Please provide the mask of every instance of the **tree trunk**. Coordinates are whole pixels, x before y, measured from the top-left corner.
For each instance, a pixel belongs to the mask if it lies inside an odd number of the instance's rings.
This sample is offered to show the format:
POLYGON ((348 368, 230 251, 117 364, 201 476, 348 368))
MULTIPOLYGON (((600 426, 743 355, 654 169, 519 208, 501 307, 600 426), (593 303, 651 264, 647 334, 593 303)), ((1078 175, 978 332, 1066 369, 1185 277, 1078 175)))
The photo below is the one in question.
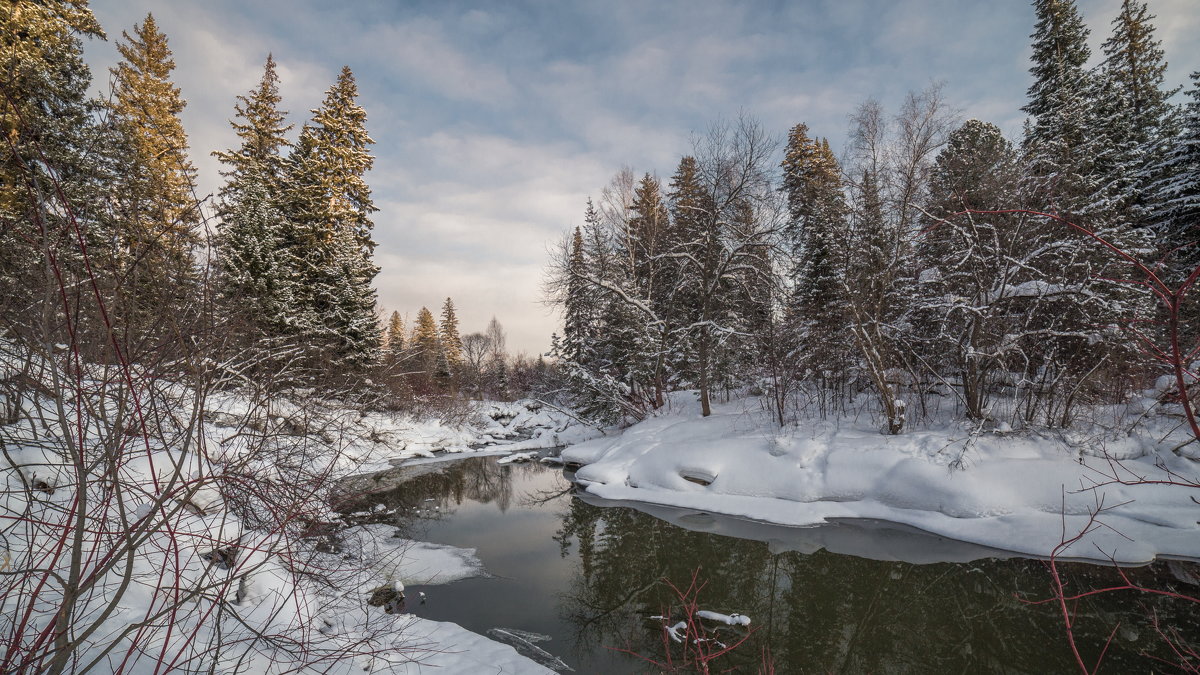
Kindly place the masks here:
POLYGON ((699 366, 699 378, 700 400, 702 408, 702 416, 706 417, 711 415, 709 372, 709 353, 710 349, 709 342, 708 328, 706 325, 702 330, 700 337, 698 346, 699 366))

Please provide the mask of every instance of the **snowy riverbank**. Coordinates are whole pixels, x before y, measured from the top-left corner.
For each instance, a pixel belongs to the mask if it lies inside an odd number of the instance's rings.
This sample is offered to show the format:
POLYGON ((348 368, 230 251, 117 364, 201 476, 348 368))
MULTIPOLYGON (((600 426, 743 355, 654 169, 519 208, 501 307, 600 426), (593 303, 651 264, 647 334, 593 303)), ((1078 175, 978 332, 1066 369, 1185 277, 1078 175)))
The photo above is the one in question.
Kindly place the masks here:
POLYGON ((208 398, 205 414, 213 430, 210 439, 225 452, 236 451, 240 436, 247 430, 257 432, 265 425, 287 429, 290 435, 303 435, 308 440, 329 446, 328 456, 337 458, 336 475, 364 474, 389 468, 401 460, 474 452, 505 453, 553 448, 581 442, 601 435, 598 430, 579 423, 568 415, 531 400, 508 402, 470 402, 461 422, 449 423, 437 418, 421 419, 405 413, 369 410, 329 403, 307 401, 302 405, 286 400, 273 400, 271 410, 251 410, 244 398, 235 393, 216 393, 208 398))
MULTIPOLYGON (((403 591, 405 585, 437 586, 476 576, 487 576, 487 572, 474 550, 427 543, 394 536, 395 528, 383 524, 352 527, 340 534, 341 557, 351 559, 360 564, 357 575, 343 595, 349 596, 375 588, 397 588, 403 591)), ((393 620, 397 630, 411 650, 411 661, 388 663, 381 661, 376 663, 364 662, 364 666, 395 675, 407 675, 427 672, 456 673, 498 672, 536 675, 555 672, 520 654, 511 646, 465 629, 455 623, 432 620, 404 613, 404 605, 425 602, 422 596, 405 598, 384 620, 393 620)), ((370 623, 373 619, 363 609, 351 609, 348 614, 329 614, 321 618, 333 629, 351 632, 358 625, 370 623)), ((349 600, 342 606, 350 608, 362 605, 349 600)), ((378 615, 385 610, 382 606, 368 611, 378 615)))
POLYGON ((1088 433, 986 431, 951 422, 892 436, 883 435, 867 420, 807 421, 780 430, 752 399, 717 406, 713 416, 703 419, 690 393, 674 396, 669 411, 635 425, 619 436, 597 439, 568 448, 562 455, 567 462, 582 464, 575 477, 592 494, 605 499, 650 503, 797 527, 809 527, 842 519, 870 519, 900 524, 953 539, 1036 557, 1049 556, 1062 541, 1088 528, 1090 515, 1101 505, 1100 524, 1058 555, 1062 557, 1137 564, 1163 558, 1200 558, 1199 489, 1178 486, 1114 484, 1113 477, 1165 479, 1168 471, 1185 480, 1200 481, 1200 464, 1170 452, 1181 439, 1170 434, 1170 419, 1147 419, 1133 432, 1088 433))
POLYGON ((471 551, 391 539, 390 533, 359 528, 357 550, 332 553, 321 548, 321 533, 336 517, 327 503, 327 489, 336 478, 392 465, 390 460, 450 453, 511 451, 556 447, 599 433, 532 402, 469 404, 457 426, 323 400, 309 392, 293 392, 287 397, 200 391, 152 376, 138 367, 119 368, 30 355, 0 341, 0 517, 0 560, 7 571, 0 599, 0 633, 9 636, 8 660, 21 672, 61 656, 70 666, 119 667, 130 673, 152 673, 179 663, 204 664, 218 672, 427 672, 550 672, 510 647, 452 624, 387 612, 370 602, 372 590, 387 582, 443 583, 483 572, 471 551), (71 619, 64 632, 73 642, 66 649, 46 640, 65 611, 71 619))

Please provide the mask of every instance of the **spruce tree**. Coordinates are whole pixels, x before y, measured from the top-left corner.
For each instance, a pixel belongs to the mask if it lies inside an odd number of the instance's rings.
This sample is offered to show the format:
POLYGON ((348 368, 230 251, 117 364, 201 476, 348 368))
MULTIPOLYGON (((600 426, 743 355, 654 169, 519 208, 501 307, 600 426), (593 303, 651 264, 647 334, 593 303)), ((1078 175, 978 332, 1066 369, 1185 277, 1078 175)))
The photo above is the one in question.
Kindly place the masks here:
POLYGON ((399 357, 405 350, 405 329, 403 320, 398 311, 393 311, 390 316, 387 327, 385 339, 386 348, 393 358, 399 357))
MULTIPOLYGON (((94 121, 99 103, 87 97, 92 75, 83 60, 82 38, 104 38, 104 34, 86 3, 58 0, 39 2, 23 0, 0 3, 0 143, 0 286, 0 311, 14 328, 29 328, 62 309, 58 298, 45 292, 46 285, 58 283, 49 277, 45 262, 51 254, 58 261, 68 287, 84 271, 73 226, 78 226, 85 237, 95 265, 108 269, 114 253, 112 231, 114 226, 106 205, 111 196, 109 181, 115 173, 109 155, 112 135, 94 121)), ((106 275, 109 288, 115 284, 111 275, 106 275)))
POLYGON ((311 325, 315 320, 303 302, 304 292, 295 280, 297 264, 290 242, 288 223, 277 205, 277 196, 271 193, 272 185, 262 173, 249 173, 241 177, 237 191, 228 193, 222 206, 223 214, 217 235, 218 298, 227 314, 238 317, 250 328, 249 337, 253 339, 282 337, 293 334, 296 324, 311 325))
POLYGON ((327 345, 333 349, 336 363, 358 366, 371 362, 378 354, 380 335, 375 316, 376 295, 372 282, 378 271, 371 258, 374 246, 370 214, 376 211, 364 176, 374 161, 367 149, 373 142, 365 130, 366 113, 356 102, 357 88, 352 72, 346 66, 327 93, 320 108, 313 110, 313 120, 304 126, 287 164, 285 211, 295 238, 296 257, 300 265, 299 279, 304 289, 304 316, 313 317, 313 323, 296 327, 301 334, 310 336, 317 347, 327 345))
MULTIPOLYGON (((1190 100, 1184 108, 1179 132, 1169 140, 1168 148, 1156 169, 1157 180, 1152 187, 1152 220, 1160 242, 1159 250, 1166 254, 1168 274, 1173 284, 1180 284, 1200 263, 1200 71, 1191 73, 1191 85, 1187 92, 1190 100)), ((1200 293, 1194 285, 1183 308, 1192 321, 1200 321, 1200 293)))
POLYGON ((1178 249, 1185 270, 1200 263, 1200 71, 1191 73, 1191 86, 1187 93, 1191 100, 1185 105, 1180 133, 1170 140, 1169 150, 1161 161, 1158 173, 1160 177, 1154 188, 1154 219, 1166 242, 1166 250, 1173 251, 1178 249))
POLYGON ((409 341, 409 352, 423 372, 433 375, 438 358, 441 351, 437 325, 431 312, 426 307, 422 307, 418 314, 412 335, 409 341))
POLYGON ((767 164, 775 146, 756 121, 743 116, 733 124, 715 124, 702 140, 697 141, 697 157, 682 160, 673 183, 673 242, 668 254, 680 261, 674 284, 682 290, 679 306, 690 319, 680 325, 694 342, 696 381, 703 416, 710 415, 713 389, 729 380, 727 367, 742 360, 728 351, 746 348, 738 338, 739 330, 756 310, 737 303, 752 272, 759 269, 758 256, 769 232, 758 216, 758 206, 767 203, 772 187, 767 175, 767 164))
POLYGON ((664 248, 669 237, 670 217, 658 180, 646 172, 635 188, 629 225, 633 247, 630 257, 632 266, 629 282, 632 293, 651 310, 654 316, 631 316, 630 330, 633 350, 626 361, 639 388, 648 386, 653 389, 653 405, 657 408, 665 404, 666 356, 671 347, 671 308, 675 289, 671 265, 667 264, 664 248))
MULTIPOLYGON (((283 187, 279 183, 285 171, 284 151, 291 146, 286 136, 294 125, 284 124, 287 112, 279 109, 281 99, 275 60, 268 54, 260 84, 246 95, 239 95, 235 104, 235 118, 229 122, 241 142, 237 148, 213 153, 226 168, 221 174, 227 179, 220 193, 225 202, 235 201, 244 188, 244 181, 251 180, 267 184, 272 197, 276 197, 283 187)), ((228 213, 224 207, 221 212, 228 213)))
POLYGON ((1166 64, 1160 42, 1154 38, 1153 18, 1145 4, 1136 0, 1123 0, 1121 10, 1113 22, 1113 33, 1103 46, 1105 59, 1097 77, 1093 96, 1094 120, 1086 147, 1096 165, 1097 191, 1092 200, 1092 211, 1103 209, 1109 217, 1128 221, 1139 227, 1148 224, 1147 190, 1155 178, 1154 171, 1161 163, 1164 143, 1171 135, 1172 113, 1168 98, 1175 92, 1162 89, 1166 64))
POLYGON ((284 159, 280 153, 290 145, 284 135, 292 126, 282 124, 286 113, 279 110, 278 78, 273 59, 268 55, 261 83, 247 95, 237 97, 234 119, 229 122, 241 141, 238 148, 213 153, 227 168, 221 172, 227 180, 221 191, 217 244, 219 296, 224 303, 226 312, 239 314, 254 327, 255 337, 280 337, 292 334, 296 325, 314 325, 316 321, 302 300, 306 295, 299 284, 299 265, 294 231, 283 210, 283 184, 284 159))
MULTIPOLYGON (((1133 110, 1132 100, 1116 75, 1093 75, 1083 68, 1090 54, 1086 44, 1087 32, 1072 0, 1038 0, 1035 4, 1039 20, 1034 34, 1032 74, 1035 78, 1024 110, 1034 117, 1026 129, 1025 150, 1032 177, 1027 200, 1031 207, 1054 212, 1132 255, 1143 256, 1150 252, 1147 231, 1135 227, 1121 196, 1130 194, 1124 180, 1136 143, 1126 141, 1128 122, 1122 120, 1121 110, 1133 110)), ((1133 345, 1115 326, 1147 318, 1147 296, 1132 285, 1112 282, 1128 273, 1115 257, 1088 238, 1060 225, 1046 224, 1053 253, 1041 259, 1041 270, 1058 278, 1057 293, 1045 301, 1061 311, 1044 313, 1045 322, 1037 327, 1044 337, 1035 352, 1040 358, 1026 366, 1036 370, 1027 401, 1026 416, 1041 415, 1046 424, 1065 425, 1080 397, 1066 395, 1103 362, 1118 370, 1125 368, 1133 345)))
POLYGON ((1176 92, 1163 90, 1164 76, 1167 65, 1160 41, 1154 38, 1155 27, 1151 22, 1155 17, 1149 13, 1146 3, 1135 0, 1122 0, 1121 11, 1113 21, 1113 32, 1102 48, 1105 55, 1104 69, 1127 94, 1130 108, 1129 119, 1136 130, 1151 137, 1161 133, 1170 113, 1168 99, 1176 92))
POLYGON ((842 190, 839 165, 826 140, 809 139, 806 125, 798 124, 790 130, 781 168, 783 172, 782 189, 786 196, 789 218, 785 230, 788 259, 786 266, 791 278, 791 296, 788 303, 789 326, 803 360, 818 373, 838 369, 841 340, 837 334, 845 325, 843 293, 845 271, 843 249, 846 237, 846 205, 842 190))
POLYGON ((463 359, 463 348, 458 329, 458 323, 452 299, 448 296, 443 304, 440 328, 440 341, 447 363, 448 369, 452 372, 456 370, 461 366, 463 359))
POLYGON ((347 65, 327 92, 320 108, 312 110, 313 117, 310 123, 304 125, 292 156, 290 178, 303 210, 298 214, 308 227, 308 235, 318 240, 330 240, 333 230, 343 229, 351 233, 357 245, 367 254, 372 252, 375 244, 371 237, 373 226, 371 214, 376 211, 364 174, 371 169, 374 159, 367 148, 374 143, 366 131, 366 112, 357 104, 358 88, 352 72, 347 65))
POLYGON ((187 155, 188 142, 179 116, 186 104, 178 88, 171 82, 170 75, 175 66, 165 35, 159 31, 152 14, 148 14, 142 24, 135 25, 133 35, 123 31, 123 41, 116 46, 123 59, 112 71, 114 82, 113 114, 130 147, 131 157, 118 193, 129 230, 127 237, 130 259, 145 266, 146 273, 185 274, 189 266, 191 250, 198 242, 199 209, 193 191, 195 171, 187 155))
POLYGON ((660 304, 664 301, 662 249, 669 225, 669 214, 657 180, 647 172, 636 186, 631 207, 632 216, 629 223, 632 244, 630 254, 633 280, 639 295, 660 304))
POLYGON ((904 234, 884 210, 884 200, 879 173, 869 168, 862 168, 861 177, 853 187, 851 211, 848 227, 843 295, 849 327, 858 347, 866 373, 874 385, 890 434, 899 434, 906 425, 905 403, 888 378, 888 373, 899 363, 898 338, 895 328, 898 319, 909 306, 905 293, 903 271, 899 262, 904 256, 904 234))
MULTIPOLYGON (((53 169, 66 179, 86 173, 87 132, 94 128, 90 120, 98 105, 86 95, 92 76, 82 57, 82 37, 104 39, 104 34, 87 4, 62 0, 40 2, 21 0, 0 5, 0 97, 0 132, 6 140, 0 146, 0 215, 6 225, 30 215, 30 194, 48 194, 54 191, 45 169, 53 169)), ((64 187, 70 191, 67 198, 74 198, 75 182, 69 181, 64 187)))
MULTIPOLYGON (((607 265, 609 254, 598 215, 589 198, 585 212, 584 227, 576 227, 564 250, 565 256, 557 285, 564 310, 563 339, 555 340, 554 349, 569 392, 569 404, 585 419, 604 424, 615 424, 623 414, 626 391, 611 361, 615 340, 605 321, 610 306, 615 306, 603 284, 608 283, 607 271, 616 267, 607 265)), ((498 364, 492 364, 492 369, 499 372, 498 364)))
POLYGON ((685 329, 700 322, 703 291, 687 263, 692 249, 704 240, 706 214, 709 210, 708 199, 700 182, 698 167, 695 157, 686 155, 680 161, 669 185, 670 189, 668 193, 672 222, 666 246, 674 263, 671 273, 675 287, 672 306, 673 321, 678 327, 671 343, 672 348, 668 356, 671 369, 687 381, 696 381, 698 376, 695 334, 685 329))
POLYGON ((588 296, 589 287, 585 279, 588 272, 585 257, 583 236, 580 227, 575 227, 569 248, 563 304, 564 308, 564 324, 562 341, 557 355, 564 361, 582 365, 586 363, 592 346, 592 313, 593 305, 588 296))
POLYGON ((1021 109, 1033 118, 1026 131, 1025 147, 1048 207, 1065 214, 1082 212, 1096 187, 1088 180, 1092 164, 1084 149, 1090 120, 1091 78, 1085 67, 1091 53, 1086 41, 1089 33, 1073 0, 1034 0, 1037 19, 1033 40, 1033 65, 1030 70, 1035 80, 1028 90, 1028 103, 1021 109))
POLYGON ((445 348, 438 348, 436 357, 434 371, 435 378, 444 386, 450 379, 452 375, 451 365, 448 359, 445 348))

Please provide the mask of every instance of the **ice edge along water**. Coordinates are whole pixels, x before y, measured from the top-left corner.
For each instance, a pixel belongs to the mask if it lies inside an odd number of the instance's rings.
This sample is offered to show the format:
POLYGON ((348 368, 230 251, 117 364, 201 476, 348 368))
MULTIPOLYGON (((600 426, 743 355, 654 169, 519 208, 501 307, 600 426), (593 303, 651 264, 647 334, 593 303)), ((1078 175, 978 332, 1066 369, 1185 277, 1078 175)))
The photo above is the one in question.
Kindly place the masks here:
POLYGON ((1200 489, 1167 485, 1122 485, 1111 482, 1111 473, 1162 479, 1168 472, 1193 481, 1200 477, 1195 461, 1164 450, 1179 444, 1170 434, 1170 420, 1148 419, 1132 433, 1013 433, 1005 427, 985 432, 951 421, 891 437, 854 420, 811 421, 781 429, 773 426, 752 399, 718 406, 712 416, 704 419, 687 393, 673 397, 668 411, 633 426, 620 435, 592 440, 566 449, 561 456, 569 464, 582 465, 574 478, 588 493, 606 500, 647 503, 794 527, 810 527, 845 519, 886 521, 956 540, 1031 557, 1048 557, 1062 541, 1086 529, 1092 513, 1102 506, 1101 526, 1058 554, 1061 558, 1143 564, 1158 558, 1200 559, 1200 507, 1191 499, 1200 489))

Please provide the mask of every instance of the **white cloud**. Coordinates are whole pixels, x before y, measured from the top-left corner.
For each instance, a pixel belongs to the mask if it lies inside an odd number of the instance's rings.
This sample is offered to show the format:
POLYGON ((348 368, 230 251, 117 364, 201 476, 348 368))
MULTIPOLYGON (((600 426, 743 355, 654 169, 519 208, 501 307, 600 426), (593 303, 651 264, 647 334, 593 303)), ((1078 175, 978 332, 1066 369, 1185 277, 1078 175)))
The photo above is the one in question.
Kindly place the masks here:
POLYGON ((356 42, 366 47, 375 66, 387 72, 389 76, 412 79, 432 90, 454 100, 471 102, 492 106, 509 101, 515 95, 515 90, 504 71, 490 63, 475 61, 449 42, 440 23, 426 19, 374 26, 367 34, 355 38, 356 42))
MULTIPOLYGON (((109 34, 118 36, 153 9, 175 52, 177 81, 190 103, 183 116, 205 192, 218 186, 217 166, 207 153, 234 143, 228 124, 235 98, 256 84, 267 51, 278 61, 285 108, 302 124, 344 63, 354 68, 375 146, 376 166, 369 177, 380 212, 375 215, 381 303, 412 316, 422 304, 437 308, 448 294, 459 305, 465 331, 480 329, 493 314, 509 329, 511 346, 532 352, 546 348, 555 322, 540 302, 546 248, 581 218, 586 197, 597 194, 622 164, 668 178, 696 133, 716 119, 747 111, 778 137, 799 121, 838 146, 845 137, 848 114, 869 95, 895 110, 904 92, 944 78, 949 99, 967 115, 996 122, 1012 136, 1020 132, 1033 11, 1027 2, 963 3, 951 0, 787 3, 697 3, 685 0, 650 3, 621 0, 601 4, 391 3, 324 3, 313 0, 264 0, 257 2, 164 3, 153 0, 92 0, 92 6, 109 34)), ((1181 84, 1200 64, 1193 37, 1200 29, 1197 0, 1150 0, 1171 66, 1169 80, 1181 84)), ((1098 50, 1121 0, 1079 0, 1098 50)), ((89 59, 99 79, 117 57, 111 43, 88 46, 89 59)))

